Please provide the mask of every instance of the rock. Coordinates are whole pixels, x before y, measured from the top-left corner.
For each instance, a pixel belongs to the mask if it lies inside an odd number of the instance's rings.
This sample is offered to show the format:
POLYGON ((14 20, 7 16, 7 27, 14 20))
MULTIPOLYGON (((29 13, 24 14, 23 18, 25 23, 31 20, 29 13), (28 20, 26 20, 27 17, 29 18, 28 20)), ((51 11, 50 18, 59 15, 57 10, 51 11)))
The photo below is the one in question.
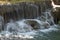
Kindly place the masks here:
POLYGON ((34 29, 32 30, 36 30, 40 29, 40 25, 36 20, 32 19, 33 20, 28 19, 27 18, 24 22, 29 25, 34 29))
POLYGON ((43 29, 47 29, 50 28, 50 24, 47 22, 43 22, 39 20, 31 19, 26 19, 24 22, 29 25, 33 28, 33 30, 43 29))

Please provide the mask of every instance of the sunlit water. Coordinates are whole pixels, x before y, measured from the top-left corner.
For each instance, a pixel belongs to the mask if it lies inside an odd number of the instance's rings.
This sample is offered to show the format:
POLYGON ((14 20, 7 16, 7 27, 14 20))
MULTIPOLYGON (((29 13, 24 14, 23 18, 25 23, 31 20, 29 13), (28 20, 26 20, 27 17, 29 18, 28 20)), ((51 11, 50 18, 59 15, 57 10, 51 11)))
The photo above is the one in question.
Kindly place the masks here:
MULTIPOLYGON (((17 21, 14 22, 11 18, 10 22, 5 25, 5 27, 4 31, 1 31, 0 35, 0 39, 3 40, 60 40, 60 27, 58 25, 54 24, 53 18, 51 14, 51 11, 49 10, 45 12, 41 15, 42 16, 35 18, 37 19, 24 19, 17 21), (36 30, 31 27, 32 26, 25 23, 25 22, 29 20, 30 21, 35 21, 39 24, 39 28, 40 29, 36 30)), ((2 24, 2 21, 1 22, 2 24)), ((38 27, 38 26, 37 25, 37 27, 38 27)))

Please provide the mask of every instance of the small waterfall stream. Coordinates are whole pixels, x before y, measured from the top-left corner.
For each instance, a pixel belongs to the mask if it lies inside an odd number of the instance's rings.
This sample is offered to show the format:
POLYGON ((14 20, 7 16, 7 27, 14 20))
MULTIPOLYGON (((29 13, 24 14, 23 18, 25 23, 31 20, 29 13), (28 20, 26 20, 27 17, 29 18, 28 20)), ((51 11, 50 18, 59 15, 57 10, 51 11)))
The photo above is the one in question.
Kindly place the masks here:
MULTIPOLYGON (((17 8, 16 9, 14 8, 16 11, 18 16, 18 18, 19 20, 15 21, 13 19, 10 19, 10 21, 4 25, 4 30, 1 29, 1 32, 0 32, 0 38, 1 40, 28 40, 31 39, 31 40, 37 40, 33 38, 37 37, 36 35, 38 35, 38 33, 40 33, 39 35, 40 35, 40 37, 42 37, 42 38, 40 38, 40 40, 42 40, 42 39, 45 40, 45 38, 47 38, 50 39, 51 38, 45 37, 43 36, 43 33, 48 34, 48 32, 55 31, 59 30, 57 28, 54 28, 58 26, 54 23, 54 20, 51 14, 51 10, 47 10, 41 14, 41 16, 40 17, 38 12, 38 7, 36 5, 33 5, 33 4, 28 4, 29 6, 27 7, 29 9, 31 5, 32 6, 35 7, 37 11, 35 15, 34 14, 25 14, 25 16, 24 16, 24 14, 22 14, 23 16, 21 16, 23 18, 20 20, 19 18, 21 17, 19 16, 20 14, 18 14, 19 13, 17 8), (27 17, 25 20, 25 16, 27 17), (30 17, 28 18, 28 16, 30 17), (31 17, 33 17, 32 19, 31 17), (31 15, 31 16, 28 15, 31 15), (36 17, 35 16, 36 16, 36 17), (31 18, 31 19, 30 18, 31 18), (41 33, 40 32, 41 32, 41 33), (43 38, 44 38, 44 39, 43 38)), ((0 16, 0 27, 3 27, 1 25, 3 25, 3 21, 5 20, 3 18, 2 16, 0 16)), ((29 11, 28 9, 27 11, 29 11)), ((27 6, 27 5, 26 5, 27 6)), ((26 8, 26 7, 25 7, 26 8)), ((26 11, 26 10, 25 11, 26 11)), ((33 10, 32 10, 33 11, 33 10)), ((26 12, 25 12, 26 13, 26 12)), ((28 13, 29 13, 29 12, 28 13)), ((34 13, 34 12, 33 12, 34 13)), ((15 18, 15 17, 14 17, 15 18)), ((38 37, 39 38, 39 37, 38 37)), ((39 39, 38 39, 39 40, 39 39)))

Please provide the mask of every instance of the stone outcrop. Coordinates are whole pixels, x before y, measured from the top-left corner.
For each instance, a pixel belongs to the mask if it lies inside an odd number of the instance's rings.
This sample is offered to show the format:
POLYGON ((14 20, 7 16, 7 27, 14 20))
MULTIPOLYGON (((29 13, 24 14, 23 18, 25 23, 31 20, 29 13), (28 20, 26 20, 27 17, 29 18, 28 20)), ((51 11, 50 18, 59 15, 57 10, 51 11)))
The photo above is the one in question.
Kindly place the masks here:
POLYGON ((24 22, 29 25, 34 29, 32 30, 36 30, 40 29, 40 25, 36 20, 32 19, 28 19, 24 21, 24 22))
POLYGON ((34 19, 27 19, 23 22, 29 25, 33 28, 33 30, 45 29, 50 28, 50 24, 47 22, 41 22, 40 20, 34 19))

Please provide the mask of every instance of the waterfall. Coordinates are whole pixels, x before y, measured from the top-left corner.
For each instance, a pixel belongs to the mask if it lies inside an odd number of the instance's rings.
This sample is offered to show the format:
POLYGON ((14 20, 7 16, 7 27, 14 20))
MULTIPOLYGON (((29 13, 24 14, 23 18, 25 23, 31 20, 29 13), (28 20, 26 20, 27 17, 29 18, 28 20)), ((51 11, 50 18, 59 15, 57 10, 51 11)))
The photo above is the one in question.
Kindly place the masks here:
MULTIPOLYGON (((34 38, 32 36, 37 34, 35 33, 39 30, 49 29, 50 30, 49 28, 53 25, 54 25, 54 23, 53 18, 51 14, 51 10, 47 10, 44 12, 43 13, 40 17, 39 15, 38 18, 34 19, 24 19, 16 21, 15 22, 12 18, 8 23, 7 22, 4 28, 5 30, 0 33, 2 35, 0 36, 5 35, 6 37, 10 37, 8 36, 12 35, 16 37, 29 38, 34 38), (19 35, 21 36, 18 36, 19 35)), ((1 18, 3 21, 2 17, 1 18)))
POLYGON ((16 14, 10 14, 8 15, 9 16, 8 18, 10 17, 12 17, 9 19, 9 22, 6 23, 6 24, 3 23, 4 22, 4 20, 2 16, 0 16, 0 26, 4 28, 4 30, 2 30, 2 28, 0 30, 2 31, 0 32, 0 38, 2 37, 3 39, 5 37, 12 39, 11 37, 15 38, 14 37, 19 37, 19 38, 28 38, 29 40, 30 38, 34 38, 35 35, 38 33, 38 31, 42 31, 42 32, 45 32, 49 30, 49 31, 53 29, 54 31, 55 29, 52 27, 55 26, 54 19, 53 19, 53 16, 51 15, 51 10, 46 9, 46 11, 42 12, 41 16, 39 15, 40 13, 38 12, 38 10, 39 9, 37 5, 34 4, 25 4, 26 6, 23 7, 22 8, 20 8, 22 6, 20 5, 20 7, 19 7, 19 5, 12 8, 14 9, 14 13, 16 12, 16 14), (12 19, 17 18, 18 20, 15 19, 15 20, 12 19), (20 11, 23 11, 20 13, 20 11), (2 26, 3 24, 4 26, 2 26), (20 10, 20 9, 22 9, 20 10), (31 9, 29 10, 29 9, 31 9), (31 10, 33 10, 31 11, 31 10), (31 12, 33 12, 31 13, 31 12), (16 16, 18 16, 16 17, 16 16), (19 9, 20 8, 20 9, 19 9), (32 8, 33 8, 33 9, 32 8), (34 10, 35 9, 35 10, 34 10), (11 15, 11 16, 10 15, 11 15))

